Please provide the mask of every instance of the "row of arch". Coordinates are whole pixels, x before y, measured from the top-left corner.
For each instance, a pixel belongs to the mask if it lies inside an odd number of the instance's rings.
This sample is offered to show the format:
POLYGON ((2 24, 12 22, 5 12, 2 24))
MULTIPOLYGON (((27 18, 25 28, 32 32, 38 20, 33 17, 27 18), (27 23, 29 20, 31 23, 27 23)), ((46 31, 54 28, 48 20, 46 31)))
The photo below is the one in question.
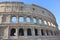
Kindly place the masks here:
MULTIPOLYGON (((33 18, 27 17, 25 18, 22 16, 18 18, 18 20, 20 23, 24 23, 25 20, 28 24, 29 23, 39 24, 43 24, 51 26, 56 27, 54 24, 48 21, 48 22, 45 20, 40 19, 42 18, 38 19, 34 17, 33 18)), ((14 24, 15 23, 17 19, 17 17, 13 16, 11 20, 14 24)))
MULTIPOLYGON (((42 36, 48 35, 46 36, 53 35, 51 36, 55 35, 56 36, 57 35, 57 31, 46 30, 45 32, 45 30, 41 29, 40 31, 42 36), (46 35, 45 33, 46 32, 46 35)), ((22 28, 21 27, 18 31, 18 36, 24 36, 24 31, 26 31, 22 28)), ((10 36, 16 36, 16 29, 14 28, 13 27, 10 31, 10 36)), ((32 33, 32 29, 29 28, 25 30, 27 30, 27 36, 32 36, 33 34, 32 33)), ((34 34, 35 36, 39 36, 40 33, 39 33, 38 29, 34 29, 34 34)))

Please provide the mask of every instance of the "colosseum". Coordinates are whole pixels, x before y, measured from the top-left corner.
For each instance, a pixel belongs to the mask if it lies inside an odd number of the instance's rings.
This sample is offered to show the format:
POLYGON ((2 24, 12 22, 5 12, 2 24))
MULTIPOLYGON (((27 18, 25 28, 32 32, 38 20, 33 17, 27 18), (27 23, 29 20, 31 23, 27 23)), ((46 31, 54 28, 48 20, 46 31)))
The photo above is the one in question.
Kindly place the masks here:
POLYGON ((38 6, 34 4, 25 4, 22 2, 0 2, 0 40, 60 40, 59 32, 58 25, 56 21, 56 19, 54 15, 48 10, 42 7, 38 6))

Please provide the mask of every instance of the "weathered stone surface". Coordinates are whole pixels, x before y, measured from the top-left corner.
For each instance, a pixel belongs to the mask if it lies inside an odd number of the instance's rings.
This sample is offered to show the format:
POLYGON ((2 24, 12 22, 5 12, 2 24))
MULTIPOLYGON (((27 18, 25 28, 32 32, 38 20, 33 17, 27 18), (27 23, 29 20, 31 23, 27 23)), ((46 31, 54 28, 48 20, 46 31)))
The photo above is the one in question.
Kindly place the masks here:
POLYGON ((57 22, 56 24, 56 20, 53 14, 48 10, 44 8, 33 4, 31 5, 27 5, 21 2, 0 2, 0 40, 60 40, 59 32, 57 22), (24 31, 24 36, 19 36, 18 33, 19 35, 19 30, 21 27, 24 31), (11 31, 12 28, 16 29, 16 32, 13 34, 16 36, 12 36, 10 35, 11 31), (27 29, 30 28, 31 30, 32 35, 30 36, 27 35, 27 29), (23 23, 19 22, 19 17, 24 17, 24 22, 23 23), (12 21, 12 17, 16 17, 16 21, 14 24, 12 21), (29 17, 30 19, 30 23, 26 22, 26 18, 29 17), (38 29, 38 36, 35 35, 35 29, 38 29), (40 23, 39 25, 39 21, 37 20, 41 19, 42 21, 41 25, 40 23), (36 23, 33 22, 33 18, 36 18, 36 23), (42 35, 41 29, 43 29, 43 31, 44 35, 42 35), (48 32, 45 31, 48 30, 48 32), (45 20, 46 22, 44 22, 45 20), (47 22, 47 24, 45 23, 47 22), (52 34, 51 32, 52 30, 52 34))

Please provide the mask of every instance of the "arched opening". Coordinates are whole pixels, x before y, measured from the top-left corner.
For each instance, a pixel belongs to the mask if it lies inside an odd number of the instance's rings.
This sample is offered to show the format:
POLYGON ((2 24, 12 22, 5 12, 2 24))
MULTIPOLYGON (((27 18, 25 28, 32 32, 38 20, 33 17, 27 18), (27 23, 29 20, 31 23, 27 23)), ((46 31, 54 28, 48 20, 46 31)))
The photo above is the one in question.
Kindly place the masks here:
POLYGON ((31 30, 29 27, 27 30, 27 35, 30 36, 32 35, 31 30))
POLYGON ((10 36, 16 36, 16 35, 15 32, 16 34, 16 29, 12 28, 10 34, 10 36))
POLYGON ((24 21, 24 17, 19 17, 19 22, 23 23, 24 21))
POLYGON ((44 24, 47 25, 47 21, 44 21, 44 24))
POLYGON ((35 35, 38 36, 38 31, 39 30, 35 29, 35 35))
POLYGON ((55 36, 59 34, 55 29, 54 34, 55 36))
POLYGON ((48 23, 49 27, 51 24, 49 21, 48 23))
POLYGON ((42 24, 42 20, 40 19, 38 20, 39 24, 42 24))
POLYGON ((49 35, 49 31, 47 29, 46 31, 47 35, 49 35))
POLYGON ((51 35, 53 35, 53 33, 54 32, 50 31, 51 35))
POLYGON ((41 29, 41 33, 43 37, 45 34, 43 29, 41 29))
POLYGON ((24 31, 21 27, 19 30, 19 36, 24 36, 24 31))
POLYGON ((37 19, 35 18, 33 18, 33 23, 37 23, 37 19))
POLYGON ((15 23, 16 21, 16 17, 14 15, 11 19, 11 22, 15 23))
POLYGON ((26 22, 30 23, 30 17, 27 17, 26 20, 26 22))
POLYGON ((51 23, 51 26, 53 26, 53 23, 51 23))

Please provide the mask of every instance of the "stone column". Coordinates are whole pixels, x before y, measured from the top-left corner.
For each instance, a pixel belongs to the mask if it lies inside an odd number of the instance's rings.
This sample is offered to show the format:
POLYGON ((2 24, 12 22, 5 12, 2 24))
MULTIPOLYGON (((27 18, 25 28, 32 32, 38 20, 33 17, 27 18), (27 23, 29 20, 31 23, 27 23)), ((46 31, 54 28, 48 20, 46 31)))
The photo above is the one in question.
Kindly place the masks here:
POLYGON ((20 22, 19 21, 19 19, 17 15, 16 17, 16 23, 20 22))
POLYGON ((39 34, 38 32, 39 36, 41 36, 41 29, 38 30, 39 34))
POLYGON ((24 16, 24 23, 26 23, 26 16, 24 16))
POLYGON ((55 32, 53 31, 52 30, 53 36, 55 36, 55 32))
POLYGON ((3 15, 0 15, 0 25, 2 23, 2 19, 3 15))
POLYGON ((9 37, 9 26, 8 26, 4 28, 4 34, 3 38, 6 39, 10 38, 9 37))
POLYGON ((44 29, 45 36, 47 36, 46 29, 44 29))
POLYGON ((43 19, 41 22, 41 25, 44 25, 43 19))
POLYGON ((39 24, 39 19, 37 17, 37 24, 39 24))
POLYGON ((32 28, 32 35, 34 38, 35 35, 35 31, 33 26, 32 28))
POLYGON ((49 30, 49 36, 51 36, 51 32, 49 30))
POLYGON ((27 37, 27 28, 25 26, 24 31, 24 36, 27 37))
POLYGON ((18 38, 18 28, 16 28, 16 38, 18 38))
POLYGON ((6 22, 9 23, 11 22, 11 15, 8 15, 6 19, 6 22))
POLYGON ((33 17, 31 17, 31 24, 33 24, 33 17))

